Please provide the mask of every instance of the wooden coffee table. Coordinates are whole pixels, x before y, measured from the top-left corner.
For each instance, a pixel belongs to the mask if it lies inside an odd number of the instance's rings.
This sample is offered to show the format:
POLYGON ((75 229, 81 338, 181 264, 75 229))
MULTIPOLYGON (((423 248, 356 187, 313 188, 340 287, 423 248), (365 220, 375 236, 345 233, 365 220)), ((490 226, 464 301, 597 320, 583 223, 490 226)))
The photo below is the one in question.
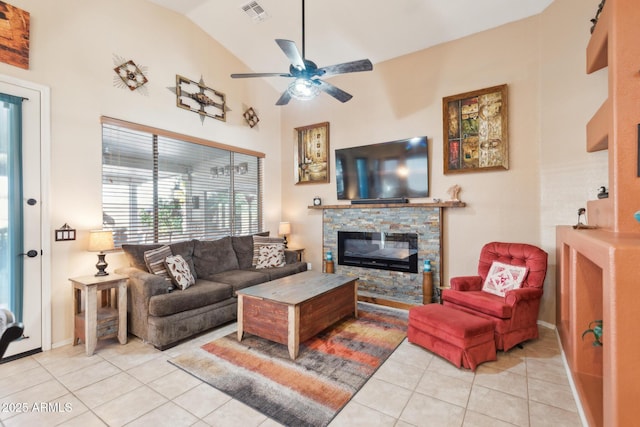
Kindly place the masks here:
POLYGON ((291 359, 296 359, 300 344, 343 318, 353 315, 357 318, 357 278, 311 271, 307 271, 237 291, 238 301, 238 341, 241 341, 245 332, 279 343, 287 345, 291 359))

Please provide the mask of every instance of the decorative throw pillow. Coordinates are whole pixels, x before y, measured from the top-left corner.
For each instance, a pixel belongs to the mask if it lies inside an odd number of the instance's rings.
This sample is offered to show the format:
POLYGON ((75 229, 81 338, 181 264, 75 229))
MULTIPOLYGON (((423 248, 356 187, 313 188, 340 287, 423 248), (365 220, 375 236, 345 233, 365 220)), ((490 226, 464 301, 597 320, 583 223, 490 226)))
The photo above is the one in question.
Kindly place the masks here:
POLYGON ((166 245, 159 248, 151 250, 144 252, 144 256, 145 262, 150 273, 158 275, 164 277, 168 280, 170 280, 169 276, 166 270, 165 264, 165 260, 168 256, 172 256, 172 252, 169 246, 166 245))
POLYGON ((284 244, 271 244, 269 245, 262 245, 259 250, 259 255, 256 267, 256 269, 270 268, 275 267, 280 267, 286 265, 285 259, 284 248, 284 244))
POLYGON ((181 290, 185 290, 190 286, 195 284, 195 279, 192 274, 188 264, 181 255, 177 255, 173 256, 169 256, 165 259, 166 271, 171 278, 174 285, 181 290))
POLYGON ((284 239, 277 237, 269 237, 254 235, 253 238, 253 249, 252 266, 256 267, 258 263, 258 259, 260 255, 260 247, 276 244, 280 244, 284 245, 284 239))
POLYGON ((515 266, 494 261, 491 266, 483 285, 482 291, 504 297, 507 291, 520 288, 528 272, 528 268, 524 266, 515 266))

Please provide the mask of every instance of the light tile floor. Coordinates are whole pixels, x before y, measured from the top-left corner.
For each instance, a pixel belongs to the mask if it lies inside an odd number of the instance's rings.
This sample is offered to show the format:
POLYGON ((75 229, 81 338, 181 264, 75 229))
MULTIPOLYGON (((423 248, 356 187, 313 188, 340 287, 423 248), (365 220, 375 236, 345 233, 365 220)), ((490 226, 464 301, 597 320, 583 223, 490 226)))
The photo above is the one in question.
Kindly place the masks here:
MULTIPOLYGON (((101 340, 92 358, 85 355, 83 346, 66 346, 0 365, 0 425, 5 426, 155 426, 253 426, 270 427, 279 425, 261 414, 173 366, 166 361, 190 349, 235 331, 236 325, 230 324, 163 352, 132 337, 126 345, 120 345, 114 340, 101 340)), ((457 369, 446 361, 405 340, 332 422, 329 427, 354 426, 492 426, 582 426, 563 364, 555 332, 541 326, 539 339, 505 353, 499 352, 497 361, 483 364, 474 372, 457 369)))

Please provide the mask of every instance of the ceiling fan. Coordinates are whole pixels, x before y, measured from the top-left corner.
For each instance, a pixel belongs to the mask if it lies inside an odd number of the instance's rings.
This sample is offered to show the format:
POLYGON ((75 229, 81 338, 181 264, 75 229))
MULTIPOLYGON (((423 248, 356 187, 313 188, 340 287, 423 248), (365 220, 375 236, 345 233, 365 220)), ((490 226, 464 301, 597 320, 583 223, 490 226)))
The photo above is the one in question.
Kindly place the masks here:
POLYGON ((275 39, 276 43, 285 54, 291 63, 288 73, 255 73, 231 74, 231 78, 275 77, 274 76, 293 78, 295 79, 277 101, 275 105, 286 105, 292 97, 302 100, 311 99, 318 95, 319 91, 323 91, 343 103, 351 99, 352 95, 319 78, 324 76, 373 70, 373 66, 370 60, 366 59, 343 63, 320 68, 312 61, 305 58, 305 0, 302 0, 302 54, 298 49, 294 41, 282 39, 275 39))

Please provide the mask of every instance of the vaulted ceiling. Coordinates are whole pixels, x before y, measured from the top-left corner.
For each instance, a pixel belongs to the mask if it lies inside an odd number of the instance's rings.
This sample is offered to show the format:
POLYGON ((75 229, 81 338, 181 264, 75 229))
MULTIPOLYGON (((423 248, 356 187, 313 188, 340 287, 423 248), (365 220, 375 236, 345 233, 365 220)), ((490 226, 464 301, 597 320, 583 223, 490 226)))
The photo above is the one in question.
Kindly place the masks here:
MULTIPOLYGON (((554 0, 311 0, 305 0, 305 39, 306 57, 321 67, 368 57, 375 64, 397 57, 541 13, 554 0)), ((278 38, 294 40, 302 51, 302 0, 148 0, 186 16, 245 63, 248 69, 236 72, 288 72, 289 62, 274 40, 278 38), (265 12, 261 17, 251 16, 256 10, 265 12), (246 13, 242 6, 256 4, 246 13)), ((276 77, 268 79, 277 89, 281 89, 280 79, 276 77)))

